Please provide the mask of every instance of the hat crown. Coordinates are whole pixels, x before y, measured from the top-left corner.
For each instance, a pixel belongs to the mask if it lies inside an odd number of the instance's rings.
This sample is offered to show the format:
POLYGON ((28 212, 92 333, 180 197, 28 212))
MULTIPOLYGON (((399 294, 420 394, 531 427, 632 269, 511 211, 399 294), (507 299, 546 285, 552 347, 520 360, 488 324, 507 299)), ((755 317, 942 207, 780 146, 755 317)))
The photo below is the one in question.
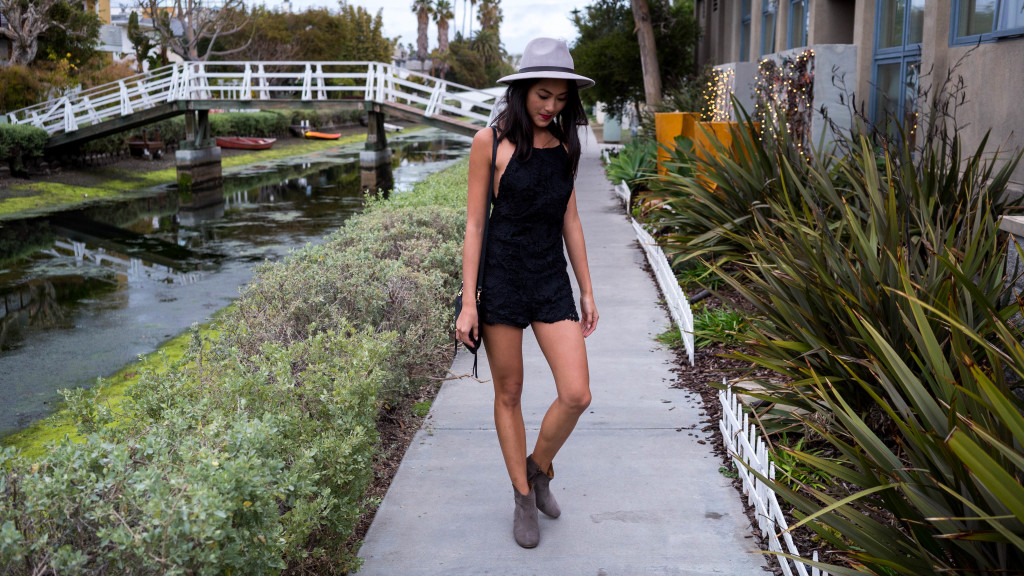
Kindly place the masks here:
POLYGON ((575 72, 574 63, 566 42, 558 39, 541 37, 533 39, 526 45, 518 73, 509 75, 497 80, 499 84, 509 85, 513 82, 524 80, 533 80, 547 78, 572 80, 578 88, 586 88, 594 85, 594 81, 575 72))
POLYGON ((561 40, 541 37, 531 40, 527 45, 520 63, 520 72, 530 68, 545 67, 554 67, 574 70, 574 63, 566 42, 561 40))

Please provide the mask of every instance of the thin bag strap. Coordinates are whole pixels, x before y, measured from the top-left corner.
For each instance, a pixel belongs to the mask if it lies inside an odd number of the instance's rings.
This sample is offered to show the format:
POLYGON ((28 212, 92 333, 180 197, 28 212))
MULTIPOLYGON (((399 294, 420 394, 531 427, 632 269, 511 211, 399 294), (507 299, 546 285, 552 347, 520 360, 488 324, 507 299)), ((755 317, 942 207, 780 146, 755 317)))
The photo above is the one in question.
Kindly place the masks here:
POLYGON ((483 273, 486 255, 486 242, 490 216, 491 204, 494 192, 494 174, 496 166, 496 155, 498 143, 498 132, 496 127, 492 126, 493 135, 492 156, 490 170, 490 179, 487 197, 485 207, 485 221, 483 233, 480 260, 477 277, 477 285, 476 296, 478 304, 483 285, 483 273))

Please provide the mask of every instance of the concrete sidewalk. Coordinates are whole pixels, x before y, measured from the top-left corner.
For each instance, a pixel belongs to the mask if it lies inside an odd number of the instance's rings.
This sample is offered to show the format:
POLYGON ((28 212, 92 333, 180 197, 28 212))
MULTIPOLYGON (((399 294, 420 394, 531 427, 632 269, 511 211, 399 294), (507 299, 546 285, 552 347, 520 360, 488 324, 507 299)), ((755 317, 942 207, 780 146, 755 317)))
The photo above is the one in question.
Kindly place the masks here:
MULTIPOLYGON (((513 494, 494 431, 491 384, 467 377, 445 382, 425 423, 409 449, 358 554, 366 560, 359 576, 462 575, 696 575, 721 574, 751 576, 763 574, 764 558, 754 553, 756 542, 738 494, 718 471, 719 463, 700 429, 701 401, 698 395, 672 388, 674 356, 652 339, 671 323, 659 304, 658 288, 647 273, 632 228, 601 167, 596 141, 591 134, 584 146, 576 188, 600 319, 597 331, 587 340, 593 403, 555 460, 556 475, 551 485, 564 513, 556 521, 541 515, 541 542, 530 551, 517 547, 512 534, 513 494)), ((524 340, 525 384, 523 407, 529 445, 533 445, 543 414, 555 396, 553 378, 534 338, 529 333, 524 340)), ((473 358, 461 350, 451 372, 468 376, 473 358)), ((491 377, 484 353, 479 356, 481 380, 491 377)))

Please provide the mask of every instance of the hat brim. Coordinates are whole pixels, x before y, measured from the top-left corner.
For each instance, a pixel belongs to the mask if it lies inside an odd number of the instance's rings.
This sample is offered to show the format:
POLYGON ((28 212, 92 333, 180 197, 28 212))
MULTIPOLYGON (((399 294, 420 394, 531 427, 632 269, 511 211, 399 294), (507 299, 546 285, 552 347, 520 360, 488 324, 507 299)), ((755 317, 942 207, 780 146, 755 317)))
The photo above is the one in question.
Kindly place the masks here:
POLYGON ((573 73, 554 71, 536 71, 513 74, 500 78, 496 83, 507 85, 519 80, 534 79, 558 79, 575 80, 578 89, 588 88, 595 85, 595 81, 584 76, 573 73))

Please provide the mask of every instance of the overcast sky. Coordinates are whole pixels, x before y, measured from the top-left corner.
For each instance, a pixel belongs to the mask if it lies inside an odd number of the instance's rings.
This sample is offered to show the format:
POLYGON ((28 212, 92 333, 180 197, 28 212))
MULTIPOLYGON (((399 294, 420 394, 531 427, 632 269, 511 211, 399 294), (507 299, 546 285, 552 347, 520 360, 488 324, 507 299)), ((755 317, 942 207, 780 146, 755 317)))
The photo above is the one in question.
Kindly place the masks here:
MULTIPOLYGON (((504 18, 501 27, 501 40, 510 54, 521 54, 527 42, 533 37, 546 36, 563 39, 571 44, 576 36, 576 30, 571 21, 571 13, 574 8, 582 8, 588 4, 587 0, 505 0, 501 2, 504 18)), ((400 36, 400 42, 404 45, 416 43, 417 25, 416 17, 411 11, 412 0, 349 0, 350 5, 364 6, 372 15, 383 8, 384 35, 390 38, 400 36)), ((450 39, 454 37, 455 32, 463 30, 464 6, 468 7, 470 3, 463 0, 453 0, 455 19, 450 25, 450 39)), ((337 9, 338 0, 293 0, 293 11, 300 11, 313 6, 337 9)), ((432 20, 428 33, 430 49, 437 48, 437 26, 432 20)), ((265 0, 266 6, 276 8, 282 6, 282 0, 265 0)), ((473 9, 474 30, 480 27, 473 9)), ((464 31, 469 35, 470 23, 467 17, 464 31)))

